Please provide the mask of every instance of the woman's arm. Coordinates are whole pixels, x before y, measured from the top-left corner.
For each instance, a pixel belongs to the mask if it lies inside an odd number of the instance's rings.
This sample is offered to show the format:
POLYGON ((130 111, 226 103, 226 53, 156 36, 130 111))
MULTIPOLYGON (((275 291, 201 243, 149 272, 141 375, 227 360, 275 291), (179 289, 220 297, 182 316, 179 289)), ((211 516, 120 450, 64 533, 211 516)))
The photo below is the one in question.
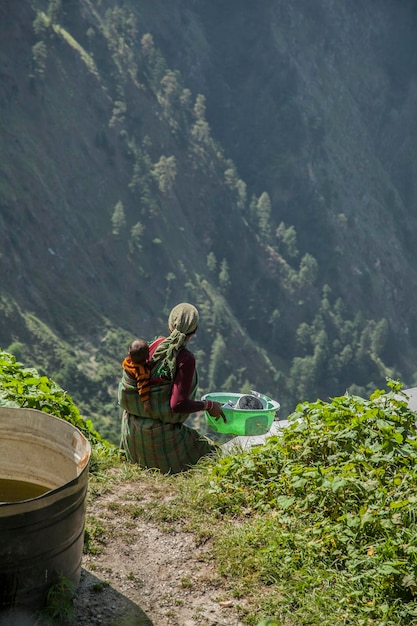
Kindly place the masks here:
POLYGON ((196 401, 190 398, 195 369, 195 357, 186 350, 182 350, 177 358, 177 366, 170 402, 170 406, 173 411, 179 413, 189 413, 206 410, 217 419, 221 417, 226 422, 225 416, 223 412, 221 403, 209 400, 203 401, 196 401))

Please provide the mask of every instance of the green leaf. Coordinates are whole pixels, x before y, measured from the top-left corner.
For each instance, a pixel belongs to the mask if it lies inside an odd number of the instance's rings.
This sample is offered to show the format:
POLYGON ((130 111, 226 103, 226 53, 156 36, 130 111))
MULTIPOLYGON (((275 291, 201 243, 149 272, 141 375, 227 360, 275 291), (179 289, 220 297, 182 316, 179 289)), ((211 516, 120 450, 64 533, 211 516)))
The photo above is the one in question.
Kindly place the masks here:
POLYGON ((400 574, 400 570, 397 568, 391 565, 391 564, 386 563, 381 565, 376 570, 379 575, 396 574, 400 574))
POLYGON ((407 499, 405 500, 390 502, 389 506, 391 509, 395 509, 403 507, 408 505, 409 503, 410 505, 410 500, 407 499))
POLYGON ((330 484, 332 491, 337 492, 346 486, 348 483, 344 478, 340 477, 336 477, 330 484))
POLYGON ((279 496, 276 500, 279 506, 284 510, 290 509, 289 508, 293 505, 295 501, 295 497, 283 496, 279 496))

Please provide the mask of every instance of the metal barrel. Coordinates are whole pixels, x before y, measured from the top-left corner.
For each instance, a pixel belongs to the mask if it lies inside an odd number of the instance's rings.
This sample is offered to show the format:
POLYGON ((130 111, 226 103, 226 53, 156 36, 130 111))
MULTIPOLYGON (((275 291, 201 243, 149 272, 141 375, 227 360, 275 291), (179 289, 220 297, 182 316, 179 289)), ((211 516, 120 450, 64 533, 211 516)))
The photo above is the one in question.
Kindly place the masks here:
POLYGON ((0 407, 0 479, 7 481, 20 481, 42 486, 47 490, 40 496, 21 500, 0 502, 0 610, 20 608, 36 610, 45 606, 48 590, 63 577, 78 587, 81 571, 89 462, 92 448, 85 436, 76 428, 64 420, 35 409, 0 407))

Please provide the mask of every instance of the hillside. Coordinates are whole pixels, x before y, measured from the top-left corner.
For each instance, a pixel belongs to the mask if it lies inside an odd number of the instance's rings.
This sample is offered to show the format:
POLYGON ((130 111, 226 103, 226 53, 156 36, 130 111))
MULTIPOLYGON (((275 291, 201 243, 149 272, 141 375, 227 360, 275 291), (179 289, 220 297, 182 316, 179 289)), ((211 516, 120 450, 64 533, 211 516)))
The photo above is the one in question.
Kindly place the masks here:
POLYGON ((408 0, 399 9, 395 0, 344 5, 330 0, 292 2, 267 0, 263 11, 237 2, 188 2, 85 0, 4 0, 0 6, 0 172, 0 347, 7 348, 26 364, 35 365, 61 383, 106 436, 115 439, 115 392, 121 359, 131 338, 138 334, 151 338, 165 331, 168 310, 179 301, 190 300, 200 308, 202 323, 194 348, 200 364, 201 390, 256 388, 279 400, 285 413, 300 400, 339 394, 347 388, 363 393, 383 383, 386 375, 398 376, 410 387, 414 382, 416 349, 415 204, 416 6, 408 0))
MULTIPOLYGON (((73 625, 142 626, 239 626, 330 626, 355 624, 402 626, 413 623, 417 614, 416 558, 416 418, 417 388, 402 390, 396 381, 387 382, 388 391, 376 390, 368 400, 348 393, 329 402, 301 403, 277 436, 266 436, 261 445, 253 445, 253 438, 235 438, 214 455, 201 460, 191 471, 169 476, 128 463, 118 449, 102 440, 81 417, 70 397, 46 377, 17 364, 13 356, 2 351, 0 367, 1 386, 0 405, 4 407, 10 436, 10 414, 29 400, 31 408, 44 410, 81 428, 91 444, 81 580, 77 590, 65 576, 49 589, 46 606, 35 616, 0 611, 0 624, 73 625)), ((9 602, 16 590, 3 567, 6 586, 2 598, 9 602)))

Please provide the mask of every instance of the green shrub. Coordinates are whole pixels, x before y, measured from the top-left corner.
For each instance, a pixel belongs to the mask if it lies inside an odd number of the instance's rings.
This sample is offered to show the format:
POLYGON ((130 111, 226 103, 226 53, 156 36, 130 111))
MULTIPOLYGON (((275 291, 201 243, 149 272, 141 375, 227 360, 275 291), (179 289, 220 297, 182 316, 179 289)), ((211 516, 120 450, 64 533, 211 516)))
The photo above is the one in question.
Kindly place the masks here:
POLYGON ((0 406, 10 406, 37 409, 64 419, 76 427, 93 443, 104 443, 99 433, 93 429, 91 421, 84 419, 68 393, 46 376, 39 375, 36 369, 23 367, 11 353, 0 350, 0 406))
MULTIPOLYGON (((304 617, 298 614, 299 624, 316 623, 311 615, 305 619, 305 613, 324 602, 341 615, 332 623, 344 623, 390 625, 411 624, 417 615, 417 460, 416 413, 411 410, 398 382, 387 381, 391 391, 376 390, 368 400, 347 394, 329 402, 301 403, 290 417, 290 423, 280 436, 270 437, 265 445, 221 459, 209 469, 208 488, 200 493, 204 503, 224 516, 243 516, 243 523, 227 534, 218 554, 224 553, 223 571, 231 576, 254 575, 264 585, 280 585, 303 606, 304 617)), ((277 611, 283 616, 283 604, 277 611)))

